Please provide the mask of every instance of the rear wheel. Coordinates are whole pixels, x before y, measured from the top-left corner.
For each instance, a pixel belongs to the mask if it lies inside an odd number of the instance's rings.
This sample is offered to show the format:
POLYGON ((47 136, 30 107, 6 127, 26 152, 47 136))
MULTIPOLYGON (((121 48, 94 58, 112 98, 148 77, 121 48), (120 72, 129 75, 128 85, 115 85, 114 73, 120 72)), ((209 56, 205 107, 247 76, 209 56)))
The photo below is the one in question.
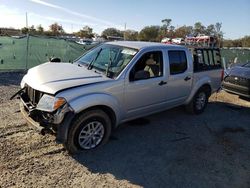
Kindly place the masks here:
POLYGON ((186 107, 186 110, 191 113, 195 114, 199 114, 203 112, 205 109, 207 105, 209 96, 210 94, 209 89, 205 88, 200 88, 202 89, 199 89, 191 101, 186 107))
POLYGON ((70 130, 69 130, 67 142, 65 144, 66 149, 71 153, 73 154, 79 152, 79 151, 90 150, 94 149, 107 142, 111 133, 111 121, 109 117, 106 113, 101 110, 91 110, 85 112, 78 116, 71 126, 70 130))

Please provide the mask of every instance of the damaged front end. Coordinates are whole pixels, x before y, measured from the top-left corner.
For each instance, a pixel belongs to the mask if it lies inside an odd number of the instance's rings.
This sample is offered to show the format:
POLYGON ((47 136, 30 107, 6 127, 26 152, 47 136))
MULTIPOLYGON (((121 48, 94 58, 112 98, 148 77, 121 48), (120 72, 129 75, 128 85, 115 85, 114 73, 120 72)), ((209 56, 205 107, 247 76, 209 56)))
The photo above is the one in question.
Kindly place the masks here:
POLYGON ((59 125, 62 124, 66 114, 71 111, 72 112, 73 111, 70 107, 65 99, 61 97, 56 97, 42 92, 34 89, 27 85, 25 85, 22 89, 12 96, 11 99, 18 95, 21 101, 20 105, 21 111, 27 121, 38 129, 42 134, 49 133, 56 133, 59 125))

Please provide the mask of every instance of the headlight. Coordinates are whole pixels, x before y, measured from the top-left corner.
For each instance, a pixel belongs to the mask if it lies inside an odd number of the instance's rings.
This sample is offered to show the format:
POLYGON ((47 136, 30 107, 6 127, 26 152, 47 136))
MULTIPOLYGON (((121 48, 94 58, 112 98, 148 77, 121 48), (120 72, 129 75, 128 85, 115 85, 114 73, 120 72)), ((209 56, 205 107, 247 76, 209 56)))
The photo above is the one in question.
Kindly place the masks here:
POLYGON ((20 84, 21 88, 24 88, 25 84, 25 82, 23 78, 20 84))
POLYGON ((44 94, 40 100, 37 106, 37 109, 40 110, 50 112, 54 112, 52 111, 56 110, 66 103, 66 100, 64 98, 60 97, 56 98, 58 97, 51 96, 46 94, 44 94))

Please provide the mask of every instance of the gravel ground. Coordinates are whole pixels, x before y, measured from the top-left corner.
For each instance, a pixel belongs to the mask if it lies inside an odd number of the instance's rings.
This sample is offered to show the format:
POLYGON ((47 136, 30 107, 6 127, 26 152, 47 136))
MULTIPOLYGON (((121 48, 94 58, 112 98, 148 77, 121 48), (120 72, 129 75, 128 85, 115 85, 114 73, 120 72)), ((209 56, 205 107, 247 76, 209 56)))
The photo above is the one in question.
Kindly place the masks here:
POLYGON ((242 100, 235 96, 222 92, 213 95, 205 112, 197 116, 188 114, 181 108, 177 108, 122 125, 114 133, 109 143, 95 151, 80 154, 73 157, 68 155, 61 145, 55 143, 55 138, 51 135, 42 136, 26 124, 19 111, 18 100, 8 101, 9 97, 18 90, 22 74, 6 73, 0 73, 0 121, 0 187, 158 187, 183 187, 198 188, 205 187, 250 188, 250 103, 242 100))

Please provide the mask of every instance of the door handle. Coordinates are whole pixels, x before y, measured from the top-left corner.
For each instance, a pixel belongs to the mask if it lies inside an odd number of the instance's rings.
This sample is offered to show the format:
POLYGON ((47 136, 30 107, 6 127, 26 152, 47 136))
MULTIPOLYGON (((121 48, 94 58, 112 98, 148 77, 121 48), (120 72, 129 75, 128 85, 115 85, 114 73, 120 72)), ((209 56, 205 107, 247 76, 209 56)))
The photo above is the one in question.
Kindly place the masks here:
POLYGON ((161 85, 159 86, 164 85, 168 83, 164 81, 162 81, 157 85, 161 85))
POLYGON ((191 79, 191 78, 192 77, 188 76, 183 79, 186 81, 187 81, 191 79))

